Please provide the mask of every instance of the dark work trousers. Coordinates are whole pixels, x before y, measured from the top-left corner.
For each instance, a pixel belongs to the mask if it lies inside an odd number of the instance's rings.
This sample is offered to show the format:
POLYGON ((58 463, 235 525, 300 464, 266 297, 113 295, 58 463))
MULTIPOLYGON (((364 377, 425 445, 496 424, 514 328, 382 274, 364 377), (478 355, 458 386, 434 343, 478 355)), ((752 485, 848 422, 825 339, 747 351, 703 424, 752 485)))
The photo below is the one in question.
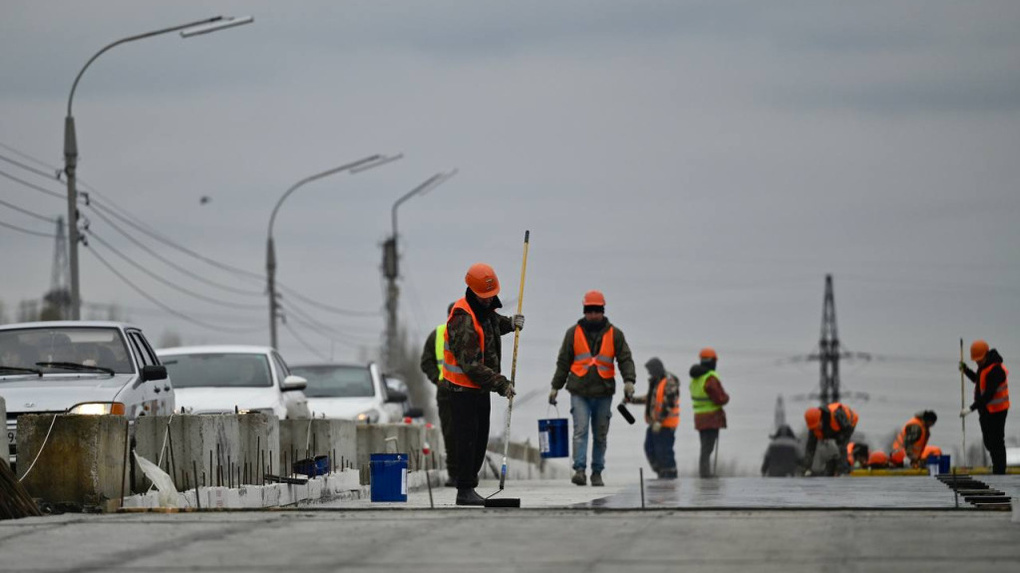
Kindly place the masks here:
POLYGON ((660 428, 659 432, 653 432, 650 425, 646 431, 644 446, 645 453, 651 468, 662 478, 676 477, 677 472, 674 452, 675 428, 660 428))
MULTIPOLYGON (((456 477, 457 459, 455 452, 455 435, 453 424, 453 419, 451 399, 453 392, 440 386, 437 390, 437 404, 442 432, 443 437, 444 449, 446 453, 446 466, 448 475, 452 478, 456 477)), ((441 381, 442 386, 449 382, 441 381)))
POLYGON ((455 438, 456 474, 457 489, 472 489, 478 486, 478 474, 484 462, 489 432, 490 394, 487 390, 451 391, 451 406, 455 438))
POLYGON ((700 477, 705 478, 713 476, 711 461, 711 457, 715 447, 719 434, 719 429, 705 429, 699 431, 700 435, 701 447, 699 465, 699 473, 700 477))
POLYGON ((1005 425, 1008 410, 995 413, 989 413, 979 412, 979 420, 982 432, 984 446, 988 451, 992 459, 993 474, 1005 474, 1006 464, 1006 450, 1004 438, 1005 425))

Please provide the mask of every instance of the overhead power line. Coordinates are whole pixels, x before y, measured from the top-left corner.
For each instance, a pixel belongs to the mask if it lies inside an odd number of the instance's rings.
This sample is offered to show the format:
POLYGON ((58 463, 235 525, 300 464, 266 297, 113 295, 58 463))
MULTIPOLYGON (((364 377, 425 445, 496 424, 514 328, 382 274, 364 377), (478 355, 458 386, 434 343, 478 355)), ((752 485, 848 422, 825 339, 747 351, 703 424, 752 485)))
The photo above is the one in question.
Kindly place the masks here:
POLYGON ((45 233, 22 228, 11 224, 0 221, 0 226, 16 231, 27 234, 37 236, 48 238, 55 238, 55 235, 52 233, 45 233))
MULTIPOLYGON (((10 158, 4 155, 0 154, 0 159, 11 164, 31 172, 47 178, 56 179, 59 171, 48 173, 39 169, 29 166, 23 163, 10 158)), ((5 144, 3 147, 7 147, 5 144)))
POLYGON ((161 283, 173 289, 198 299, 214 304, 225 307, 243 310, 264 310, 263 305, 258 305, 235 303, 206 296, 188 289, 176 284, 171 281, 156 274, 114 247, 91 230, 89 230, 88 235, 108 249, 116 254, 132 266, 161 283))
POLYGON ((159 307, 173 315, 193 324, 212 330, 229 333, 254 333, 264 330, 260 327, 240 328, 232 328, 215 325, 199 320, 176 310, 166 305, 147 293, 119 272, 93 249, 88 249, 88 251, 113 274, 144 298, 159 307))
POLYGON ((297 333, 288 323, 284 322, 284 326, 296 340, 304 346, 308 350, 321 360, 328 361, 326 357, 318 351, 309 343, 299 335, 297 333))
POLYGON ((60 199, 65 199, 66 197, 62 194, 50 190, 34 184, 10 174, 0 169, 0 175, 10 180, 14 181, 27 187, 53 197, 60 199))
POLYGON ((58 219, 46 216, 20 207, 2 200, 0 200, 0 204, 11 209, 43 221, 50 223, 55 223, 58 219))

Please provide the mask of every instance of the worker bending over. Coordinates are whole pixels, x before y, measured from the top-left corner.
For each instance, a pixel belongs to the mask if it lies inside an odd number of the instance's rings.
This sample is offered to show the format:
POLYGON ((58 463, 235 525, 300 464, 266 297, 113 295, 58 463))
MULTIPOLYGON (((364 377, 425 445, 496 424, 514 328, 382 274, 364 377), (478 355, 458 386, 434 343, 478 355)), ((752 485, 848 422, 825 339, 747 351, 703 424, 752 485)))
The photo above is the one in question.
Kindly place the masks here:
POLYGON ((903 466, 905 461, 909 459, 910 468, 919 468, 924 460, 923 453, 930 437, 930 428, 937 422, 937 416, 935 412, 930 410, 916 413, 912 419, 905 424, 895 439, 890 456, 890 462, 893 467, 903 466))
POLYGON ((823 407, 809 408, 804 415, 809 432, 804 461, 806 468, 805 474, 809 474, 814 463, 815 454, 819 441, 826 440, 835 440, 838 452, 834 464, 829 460, 824 471, 825 475, 843 475, 849 473, 850 469, 845 453, 858 421, 858 414, 850 408, 840 403, 836 402, 823 407))

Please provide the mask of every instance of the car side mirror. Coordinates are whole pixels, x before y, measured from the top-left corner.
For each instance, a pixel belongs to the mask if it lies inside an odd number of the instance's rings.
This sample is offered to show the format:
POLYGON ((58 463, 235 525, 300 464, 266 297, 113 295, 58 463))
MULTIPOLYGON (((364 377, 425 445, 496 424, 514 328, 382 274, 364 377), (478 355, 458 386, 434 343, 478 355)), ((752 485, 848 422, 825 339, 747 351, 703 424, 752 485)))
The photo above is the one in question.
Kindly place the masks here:
POLYGON ((289 375, 283 380, 282 391, 291 391, 304 390, 307 386, 307 381, 305 378, 295 375, 289 375))
POLYGON ((386 403, 400 403, 404 402, 408 399, 406 394, 402 392, 394 390, 388 390, 387 395, 386 403))
POLYGON ((416 418, 420 418, 424 417, 424 409, 417 407, 408 408, 404 414, 405 417, 416 418))
POLYGON ((146 365, 142 367, 141 374, 141 380, 142 382, 158 380, 163 380, 167 378, 168 374, 165 366, 159 365, 146 365))

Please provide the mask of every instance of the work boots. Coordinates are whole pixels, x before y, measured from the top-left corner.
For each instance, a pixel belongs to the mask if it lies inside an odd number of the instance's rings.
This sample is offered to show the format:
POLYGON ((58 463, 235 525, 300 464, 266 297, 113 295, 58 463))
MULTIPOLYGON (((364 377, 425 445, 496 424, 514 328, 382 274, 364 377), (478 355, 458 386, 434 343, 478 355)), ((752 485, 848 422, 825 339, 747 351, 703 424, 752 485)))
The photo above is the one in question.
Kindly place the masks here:
POLYGON ((591 475, 591 485, 597 487, 605 485, 602 479, 601 472, 593 472, 591 475))
POLYGON ((580 469, 575 471, 575 472, 571 479, 572 483, 573 483, 579 486, 583 486, 586 485, 586 475, 584 469, 580 469))
POLYGON ((458 488, 458 491, 456 499, 456 505, 471 506, 484 506, 485 500, 472 488, 458 488))

